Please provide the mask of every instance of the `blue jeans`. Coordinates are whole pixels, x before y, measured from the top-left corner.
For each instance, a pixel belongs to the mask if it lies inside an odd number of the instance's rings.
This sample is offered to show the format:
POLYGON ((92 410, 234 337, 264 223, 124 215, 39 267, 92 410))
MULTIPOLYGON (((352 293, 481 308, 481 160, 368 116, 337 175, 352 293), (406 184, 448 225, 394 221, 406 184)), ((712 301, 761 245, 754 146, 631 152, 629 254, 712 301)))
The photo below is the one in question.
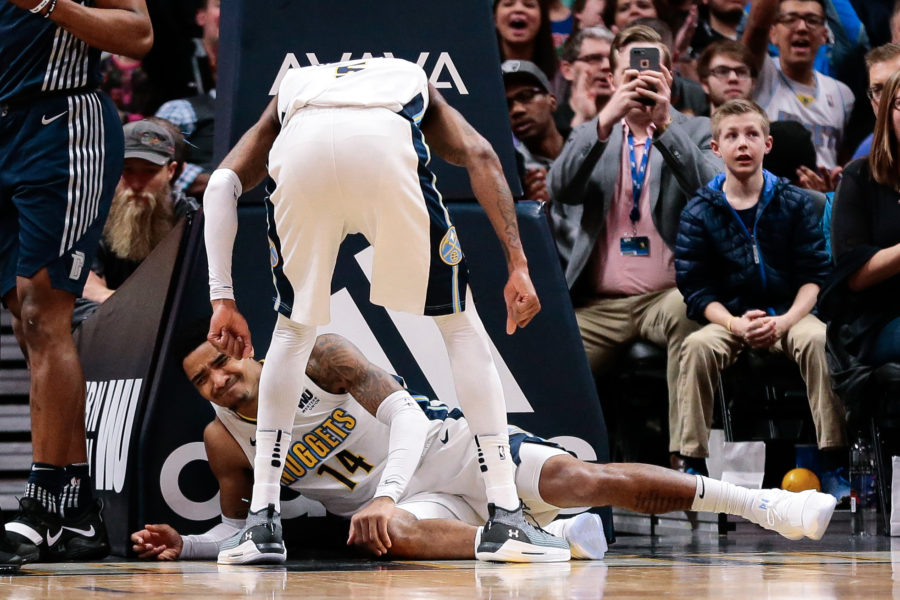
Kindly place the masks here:
POLYGON ((862 353, 861 359, 864 363, 875 366, 879 366, 889 362, 900 362, 900 318, 896 318, 888 323, 880 332, 872 345, 862 353))

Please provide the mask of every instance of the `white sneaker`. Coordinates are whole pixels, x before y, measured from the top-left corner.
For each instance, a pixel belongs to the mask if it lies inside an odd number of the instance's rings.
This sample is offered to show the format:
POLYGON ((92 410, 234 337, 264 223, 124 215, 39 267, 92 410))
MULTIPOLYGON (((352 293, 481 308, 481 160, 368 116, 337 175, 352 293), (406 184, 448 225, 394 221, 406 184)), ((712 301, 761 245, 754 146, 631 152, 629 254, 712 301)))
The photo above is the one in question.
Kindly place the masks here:
POLYGON ((548 532, 565 539, 569 544, 572 558, 584 560, 602 560, 608 547, 601 516, 586 511, 572 518, 555 520, 543 528, 548 532))
POLYGON ((833 496, 811 490, 796 493, 778 489, 757 490, 749 519, 766 529, 774 530, 789 539, 798 540, 805 536, 815 540, 821 539, 827 528, 836 506, 836 500, 833 496))

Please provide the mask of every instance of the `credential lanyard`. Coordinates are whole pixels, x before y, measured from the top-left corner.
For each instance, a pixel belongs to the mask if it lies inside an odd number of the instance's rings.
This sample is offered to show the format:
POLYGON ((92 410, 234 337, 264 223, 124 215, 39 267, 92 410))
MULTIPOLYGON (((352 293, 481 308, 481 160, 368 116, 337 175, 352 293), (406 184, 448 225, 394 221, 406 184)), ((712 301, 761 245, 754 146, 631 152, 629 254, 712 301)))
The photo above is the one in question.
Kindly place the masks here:
POLYGON ((627 139, 630 156, 630 163, 633 193, 633 206, 630 212, 629 217, 634 227, 640 219, 640 215, 639 204, 645 180, 647 165, 652 142, 652 138, 648 136, 644 144, 644 152, 641 161, 640 166, 637 165, 634 148, 634 136, 629 132, 627 139))

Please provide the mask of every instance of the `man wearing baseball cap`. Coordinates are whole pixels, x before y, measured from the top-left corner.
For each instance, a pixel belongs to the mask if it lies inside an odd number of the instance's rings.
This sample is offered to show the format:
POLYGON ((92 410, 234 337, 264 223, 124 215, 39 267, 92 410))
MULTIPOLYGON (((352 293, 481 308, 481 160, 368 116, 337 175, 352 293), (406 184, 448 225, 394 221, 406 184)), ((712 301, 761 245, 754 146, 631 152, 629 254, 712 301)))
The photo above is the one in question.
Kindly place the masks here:
POLYGON ((125 148, 123 173, 117 187, 96 256, 84 290, 84 298, 91 301, 90 305, 81 302, 76 309, 76 322, 82 320, 104 301, 130 276, 153 249, 172 229, 181 217, 194 213, 199 208, 195 201, 174 190, 172 184, 183 166, 184 140, 178 128, 168 121, 154 117, 124 125, 125 148))
POLYGON ((553 114, 557 107, 557 100, 550 90, 550 83, 539 67, 530 61, 518 60, 507 60, 501 64, 512 130, 515 137, 516 150, 521 155, 524 168, 523 181, 526 199, 550 201, 546 186, 546 171, 561 151, 565 141, 555 124, 553 114))

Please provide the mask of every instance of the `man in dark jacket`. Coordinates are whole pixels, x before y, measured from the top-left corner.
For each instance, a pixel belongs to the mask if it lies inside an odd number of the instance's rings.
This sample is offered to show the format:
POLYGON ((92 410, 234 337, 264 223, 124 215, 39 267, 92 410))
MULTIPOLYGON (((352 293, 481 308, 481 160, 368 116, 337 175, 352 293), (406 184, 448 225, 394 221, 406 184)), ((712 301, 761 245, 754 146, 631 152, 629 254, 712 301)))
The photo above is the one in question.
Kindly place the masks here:
POLYGON ((807 390, 820 449, 845 446, 843 407, 833 392, 825 355, 825 325, 811 313, 821 284, 830 268, 819 226, 819 217, 811 199, 798 188, 762 169, 763 156, 772 148, 768 119, 762 109, 748 100, 732 100, 721 106, 712 119, 712 149, 725 160, 726 172, 716 177, 689 202, 682 213, 675 251, 676 280, 686 302, 688 316, 706 325, 686 338, 682 347, 678 392, 683 416, 681 454, 691 459, 707 457, 717 373, 734 362, 745 347, 784 353, 799 365, 807 390))

